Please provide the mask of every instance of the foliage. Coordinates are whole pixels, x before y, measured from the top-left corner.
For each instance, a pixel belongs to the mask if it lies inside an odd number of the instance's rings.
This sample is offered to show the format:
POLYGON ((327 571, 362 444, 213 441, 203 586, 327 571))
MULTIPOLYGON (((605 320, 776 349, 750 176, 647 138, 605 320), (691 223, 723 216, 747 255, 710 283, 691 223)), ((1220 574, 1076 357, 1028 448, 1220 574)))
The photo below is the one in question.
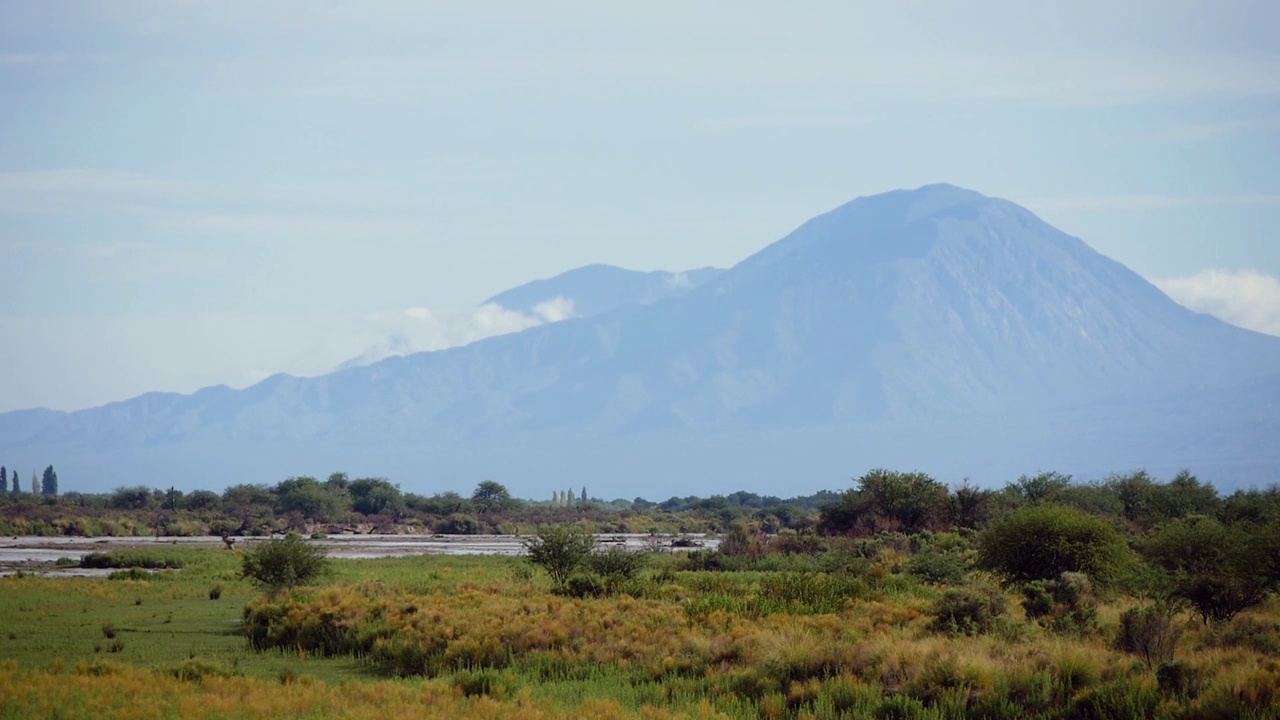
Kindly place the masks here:
POLYGON ((1037 620, 1042 626, 1056 633, 1081 635, 1097 630, 1098 620, 1097 603, 1092 594, 1092 587, 1088 577, 1081 573, 1065 572, 1056 579, 1031 581, 1023 586, 1023 608, 1028 618, 1037 620))
POLYGON ((299 536, 292 533, 282 539, 272 539, 246 552, 242 559, 242 576, 265 588, 273 594, 281 590, 312 582, 327 570, 326 552, 322 547, 308 543, 299 536))
POLYGON ((885 530, 897 530, 908 533, 917 532, 937 525, 947 513, 947 487, 924 473, 914 472, 908 473, 876 469, 857 479, 857 488, 844 492, 838 503, 822 508, 819 530, 827 534, 847 534, 866 535, 885 530))
POLYGON ((539 529, 536 534, 524 543, 529 560, 546 571, 556 588, 563 588, 571 575, 583 565, 591 555, 596 543, 594 536, 578 528, 570 526, 546 526, 539 529))
POLYGON ((322 522, 334 522, 342 519, 351 509, 351 498, 344 489, 327 484, 323 484, 310 477, 293 477, 279 483, 276 488, 276 511, 282 514, 296 513, 303 517, 322 522))
POLYGON ((1280 523, 1257 526, 1240 524, 1226 525, 1208 517, 1167 523, 1156 530, 1141 544, 1140 551, 1149 562, 1164 572, 1174 595, 1191 603, 1205 622, 1229 620, 1242 611, 1257 605, 1280 584, 1280 523))
POLYGON ((1169 607, 1153 605, 1144 608, 1132 608, 1124 612, 1120 618, 1120 626, 1116 642, 1117 649, 1136 655, 1151 669, 1173 660, 1181 630, 1175 627, 1169 607))
POLYGON ((993 628, 996 620, 1005 614, 1007 607, 1007 598, 996 588, 980 586, 949 589, 936 601, 930 612, 933 618, 930 627, 936 631, 953 634, 975 635, 989 633, 993 628))
POLYGON ((1065 572, 1083 572, 1095 583, 1104 586, 1118 578, 1130 558, 1126 542, 1111 525, 1076 509, 1045 503, 1023 509, 995 523, 978 537, 978 563, 980 567, 1000 573, 1015 582, 1055 579, 1065 572))
POLYGON ((956 585, 964 583, 967 575, 964 561, 954 554, 929 550, 914 554, 906 563, 905 570, 908 574, 929 583, 956 585))
POLYGON ((1024 475, 1007 487, 1006 491, 1016 494, 1029 503, 1036 503, 1055 500, 1061 493, 1071 487, 1071 476, 1055 472, 1043 472, 1032 476, 1024 475))
POLYGON ((486 480, 479 483, 472 495, 471 501, 481 513, 485 513, 512 507, 514 501, 506 487, 496 481, 486 480))
POLYGON ((91 552, 84 555, 81 559, 79 565, 83 568, 107 569, 126 568, 169 569, 183 568, 185 561, 181 557, 163 551, 143 550, 118 550, 109 552, 91 552))
POLYGON ((45 496, 58 496, 58 480, 57 475, 52 465, 48 465, 43 473, 41 484, 41 494, 45 496))
POLYGON ((381 478, 362 478, 351 482, 345 487, 350 494, 353 511, 367 515, 382 515, 399 516, 406 508, 404 500, 398 487, 381 478))

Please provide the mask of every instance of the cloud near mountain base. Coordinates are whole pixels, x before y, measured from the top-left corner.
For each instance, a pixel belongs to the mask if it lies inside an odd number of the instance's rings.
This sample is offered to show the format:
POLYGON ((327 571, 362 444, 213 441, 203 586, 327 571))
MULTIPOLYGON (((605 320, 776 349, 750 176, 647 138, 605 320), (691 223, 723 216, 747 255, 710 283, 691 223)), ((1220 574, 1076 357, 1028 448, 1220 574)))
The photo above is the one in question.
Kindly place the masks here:
POLYGON ((367 365, 391 356, 443 349, 464 345, 489 337, 516 332, 550 322, 555 322, 573 317, 575 313, 573 300, 557 297, 538 304, 528 313, 508 309, 496 303, 487 303, 468 311, 437 311, 427 307, 409 307, 398 314, 377 316, 373 320, 385 331, 385 338, 369 347, 358 356, 341 364, 336 370, 367 365))
POLYGON ((1280 337, 1280 279, 1251 269, 1234 271, 1209 269, 1189 277, 1154 281, 1156 285, 1173 299, 1191 310, 1203 312, 1240 327, 1280 337))

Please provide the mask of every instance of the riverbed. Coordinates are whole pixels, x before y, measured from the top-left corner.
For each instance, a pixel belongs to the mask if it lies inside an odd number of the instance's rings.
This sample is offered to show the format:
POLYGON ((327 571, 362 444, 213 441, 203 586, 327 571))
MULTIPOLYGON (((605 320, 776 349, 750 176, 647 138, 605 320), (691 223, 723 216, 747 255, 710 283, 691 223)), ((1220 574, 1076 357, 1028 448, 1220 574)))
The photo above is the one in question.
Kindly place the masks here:
MULTIPOLYGON (((220 536, 168 537, 61 537, 20 536, 0 538, 0 576, 19 571, 71 577, 104 575, 110 572, 57 566, 56 561, 65 558, 78 563, 85 554, 125 549, 161 548, 168 546, 228 549, 220 536)), ((443 535, 351 534, 329 536, 306 540, 325 549, 330 557, 340 559, 361 559, 425 555, 492 555, 515 556, 523 554, 527 536, 511 535, 443 535)), ((720 543, 717 537, 635 534, 600 534, 595 536, 600 548, 616 547, 633 552, 676 552, 702 548, 713 549, 720 543)), ((234 549, 248 549, 271 539, 266 537, 232 537, 234 549)))

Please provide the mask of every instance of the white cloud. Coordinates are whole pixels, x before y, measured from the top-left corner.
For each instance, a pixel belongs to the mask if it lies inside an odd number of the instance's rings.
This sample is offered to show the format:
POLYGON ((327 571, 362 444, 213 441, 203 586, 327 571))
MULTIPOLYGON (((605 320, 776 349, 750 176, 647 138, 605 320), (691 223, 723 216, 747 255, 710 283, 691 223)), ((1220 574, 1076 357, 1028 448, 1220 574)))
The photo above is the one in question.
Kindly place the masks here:
POLYGON ((574 302, 561 296, 535 305, 532 314, 526 314, 489 303, 468 311, 439 311, 426 307, 410 307, 397 314, 378 314, 371 317, 373 331, 382 337, 367 346, 359 355, 338 365, 339 369, 370 364, 388 357, 449 348, 468 344, 490 337, 516 332, 543 324, 568 319, 574 315, 574 302))
POLYGON ((1156 285, 1177 302, 1192 310, 1209 314, 1237 326, 1280 337, 1280 279, 1251 269, 1235 271, 1208 269, 1190 277, 1154 281, 1156 285))

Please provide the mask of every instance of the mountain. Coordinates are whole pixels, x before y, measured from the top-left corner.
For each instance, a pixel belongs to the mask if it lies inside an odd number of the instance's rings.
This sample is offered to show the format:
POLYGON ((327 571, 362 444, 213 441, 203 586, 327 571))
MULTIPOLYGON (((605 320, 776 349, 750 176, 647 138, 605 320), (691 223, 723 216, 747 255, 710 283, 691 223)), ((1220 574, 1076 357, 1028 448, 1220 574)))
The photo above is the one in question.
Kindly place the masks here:
MULTIPOLYGON (((560 321, 569 317, 591 317, 631 304, 647 304, 683 294, 723 272, 719 269, 710 267, 675 273, 663 271, 642 272, 601 264, 593 264, 565 272, 551 278, 538 280, 518 286, 485 300, 476 313, 518 313, 522 318, 509 326, 508 332, 543 323, 560 321)), ((392 356, 413 354, 415 343, 406 334, 391 334, 357 356, 338 365, 333 372, 369 365, 392 356)), ((487 331, 494 332, 490 324, 487 331)))
POLYGON ((625 305, 648 304, 671 297, 682 295, 723 273, 721 269, 708 267, 675 273, 663 271, 642 272, 601 264, 593 264, 565 272, 552 278, 533 281, 491 297, 483 304, 493 304, 528 315, 535 315, 539 305, 561 299, 571 302, 575 317, 591 317, 609 312, 625 305))
POLYGON ((62 476, 96 488, 139 482, 216 486, 336 470, 390 477, 408 490, 465 489, 490 476, 525 496, 541 497, 554 488, 587 484, 595 496, 659 496, 749 488, 776 493, 837 487, 872 465, 925 470, 945 480, 1001 484, 1022 473, 1051 468, 1088 477, 1140 467, 1168 474, 1183 466, 1224 487, 1280 480, 1280 339, 1250 332, 1184 309, 1139 276, 1012 203, 946 184, 857 199, 811 221, 728 270, 707 274, 695 287, 649 303, 621 302, 643 284, 632 272, 595 265, 494 297, 520 308, 570 291, 597 313, 437 352, 397 357, 315 378, 273 377, 242 391, 211 387, 191 395, 152 394, 33 423, 24 438, 0 431, 0 457, 50 457, 62 476), (611 294, 609 277, 632 289, 611 294))

